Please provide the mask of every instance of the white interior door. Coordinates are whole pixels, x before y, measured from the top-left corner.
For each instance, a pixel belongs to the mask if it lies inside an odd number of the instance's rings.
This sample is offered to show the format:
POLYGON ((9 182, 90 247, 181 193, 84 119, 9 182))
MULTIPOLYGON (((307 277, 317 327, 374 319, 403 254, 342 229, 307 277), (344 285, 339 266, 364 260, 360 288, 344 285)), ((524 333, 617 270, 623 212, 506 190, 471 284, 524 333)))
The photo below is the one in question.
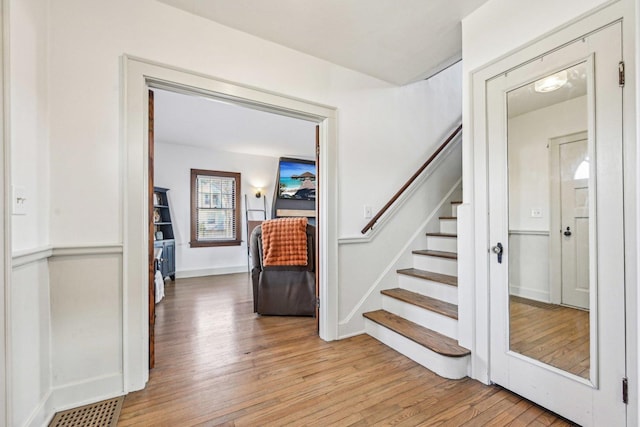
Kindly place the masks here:
POLYGON ((585 138, 581 140, 568 142, 559 145, 560 187, 560 200, 562 232, 561 242, 562 286, 562 304, 568 305, 585 309, 589 308, 589 176, 588 142, 585 138))
MULTIPOLYGON (((489 253, 490 293, 490 380, 584 426, 626 425, 626 408, 622 398, 622 381, 625 375, 624 235, 622 177, 622 89, 618 86, 617 70, 621 55, 621 23, 615 23, 487 82, 487 128, 489 144, 489 206, 490 246, 501 255, 489 253), (574 199, 566 208, 570 219, 557 219, 570 223, 552 230, 553 176, 549 159, 550 139, 585 130, 589 177, 571 180, 562 189, 565 198, 574 199), (550 243, 568 227, 579 236, 568 250, 573 254, 575 288, 586 288, 586 311, 554 304, 551 275, 558 267, 550 243), (525 269, 539 272, 534 283, 525 275, 514 274, 525 269), (510 289, 525 289, 517 297, 510 289), (572 369, 574 364, 581 364, 581 369, 572 369), (517 337, 522 347, 514 346, 517 337)), ((561 154, 567 158, 578 157, 583 148, 568 148, 561 154)))

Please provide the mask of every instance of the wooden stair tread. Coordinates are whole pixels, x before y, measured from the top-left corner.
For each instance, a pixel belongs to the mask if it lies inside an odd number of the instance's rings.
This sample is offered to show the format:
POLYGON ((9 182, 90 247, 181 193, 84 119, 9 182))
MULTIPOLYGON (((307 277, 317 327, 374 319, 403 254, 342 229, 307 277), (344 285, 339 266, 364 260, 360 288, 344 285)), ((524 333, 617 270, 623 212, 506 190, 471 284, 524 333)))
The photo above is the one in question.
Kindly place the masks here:
POLYGON ((439 219, 446 220, 457 220, 457 217, 453 216, 440 216, 439 219))
POLYGON ((411 252, 414 254, 421 255, 432 256, 457 260, 457 253, 453 252, 449 252, 432 250, 415 250, 411 252))
POLYGON ((460 201, 451 201, 453 202, 449 202, 453 205, 460 205, 464 202, 460 201))
POLYGON ((429 232, 425 234, 427 235, 426 236, 438 237, 457 238, 457 234, 453 233, 449 233, 433 232, 429 232))
POLYGON ((447 275, 414 268, 409 268, 407 269, 403 269, 397 270, 397 273, 418 278, 437 282, 453 286, 458 286, 458 281, 456 276, 447 275))
POLYGON ((456 320, 458 319, 458 309, 457 305, 453 304, 404 289, 398 288, 381 290, 382 294, 399 300, 411 304, 456 320))
POLYGON ((460 346, 456 340, 421 326, 388 312, 384 310, 378 310, 370 312, 364 313, 364 317, 385 327, 441 355, 451 357, 463 357, 470 354, 469 350, 460 346))

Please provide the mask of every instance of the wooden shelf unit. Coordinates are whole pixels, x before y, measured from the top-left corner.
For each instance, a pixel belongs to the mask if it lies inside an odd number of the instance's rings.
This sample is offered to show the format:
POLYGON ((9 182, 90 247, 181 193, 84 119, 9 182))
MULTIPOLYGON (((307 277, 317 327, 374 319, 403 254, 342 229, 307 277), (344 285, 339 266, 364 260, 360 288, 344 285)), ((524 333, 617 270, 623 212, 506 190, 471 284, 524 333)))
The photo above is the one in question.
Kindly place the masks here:
POLYGON ((171 212, 167 195, 169 189, 160 187, 154 187, 154 248, 161 248, 162 252, 159 259, 157 268, 161 271, 163 278, 169 277, 175 281, 175 238, 171 216, 171 212))

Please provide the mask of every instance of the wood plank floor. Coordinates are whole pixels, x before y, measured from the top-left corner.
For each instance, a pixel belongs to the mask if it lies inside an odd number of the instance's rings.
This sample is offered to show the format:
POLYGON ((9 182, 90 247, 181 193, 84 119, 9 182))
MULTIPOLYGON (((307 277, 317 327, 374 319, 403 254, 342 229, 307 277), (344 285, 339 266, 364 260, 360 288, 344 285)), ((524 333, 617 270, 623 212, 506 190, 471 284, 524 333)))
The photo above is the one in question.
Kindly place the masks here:
POLYGON ((510 348, 514 351, 574 374, 588 379, 590 374, 590 365, 589 312, 569 307, 551 304, 542 303, 515 296, 510 296, 510 317, 511 321, 510 338, 510 348))
POLYGON ((166 298, 157 306, 156 339, 156 368, 151 371, 147 388, 126 396, 118 426, 300 426, 432 425, 455 426, 566 426, 572 424, 499 387, 485 385, 470 379, 453 381, 443 379, 366 335, 326 343, 316 336, 313 318, 279 317, 258 317, 253 312, 248 274, 231 275, 177 280, 166 288, 166 298))

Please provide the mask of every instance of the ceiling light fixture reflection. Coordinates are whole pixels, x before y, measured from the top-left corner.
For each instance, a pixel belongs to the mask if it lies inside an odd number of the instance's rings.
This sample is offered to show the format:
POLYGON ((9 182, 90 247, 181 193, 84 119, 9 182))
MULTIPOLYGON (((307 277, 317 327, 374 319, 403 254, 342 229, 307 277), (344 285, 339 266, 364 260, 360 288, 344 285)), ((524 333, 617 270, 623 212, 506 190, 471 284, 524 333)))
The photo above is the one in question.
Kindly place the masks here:
POLYGON ((556 90, 564 86, 567 82, 567 72, 568 71, 564 70, 539 80, 535 82, 534 87, 535 91, 541 93, 551 92, 556 90))

